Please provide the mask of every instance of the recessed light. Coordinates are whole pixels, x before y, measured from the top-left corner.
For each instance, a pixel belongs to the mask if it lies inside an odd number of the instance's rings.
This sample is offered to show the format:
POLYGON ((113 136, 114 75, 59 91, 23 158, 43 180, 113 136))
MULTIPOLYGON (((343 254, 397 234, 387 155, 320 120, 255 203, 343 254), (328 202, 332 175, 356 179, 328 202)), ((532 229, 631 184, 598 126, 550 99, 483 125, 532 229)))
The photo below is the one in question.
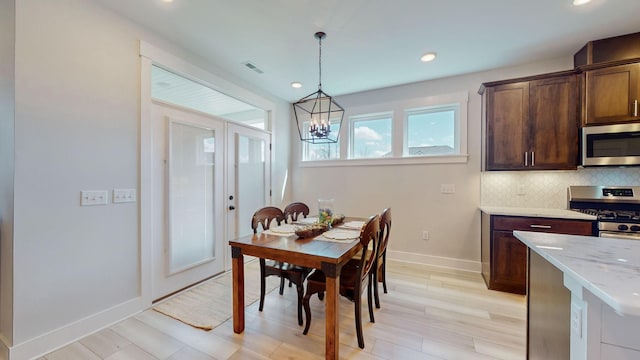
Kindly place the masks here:
POLYGON ((162 2, 169 3, 173 2, 173 0, 162 0, 162 2))
POLYGON ((592 1, 590 0, 573 0, 573 4, 574 6, 578 6, 586 4, 592 1))
POLYGON ((296 88, 301 88, 302 86, 303 85, 299 82, 292 82, 291 85, 291 87, 295 88, 298 89, 296 88))
POLYGON ((419 59, 423 62, 429 62, 435 59, 437 54, 434 52, 430 52, 425 54, 419 59))

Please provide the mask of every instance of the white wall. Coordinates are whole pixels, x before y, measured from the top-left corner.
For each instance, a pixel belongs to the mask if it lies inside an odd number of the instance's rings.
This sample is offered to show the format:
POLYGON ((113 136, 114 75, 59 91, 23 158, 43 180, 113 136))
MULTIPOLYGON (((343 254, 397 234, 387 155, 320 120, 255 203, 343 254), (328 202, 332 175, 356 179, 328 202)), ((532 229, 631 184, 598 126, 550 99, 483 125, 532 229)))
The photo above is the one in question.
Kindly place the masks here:
POLYGON ((14 60, 15 10, 15 0, 0 0, 0 7, 0 312, 0 359, 6 358, 6 352, 2 352, 2 343, 11 344, 13 334, 12 329, 12 305, 13 285, 12 281, 13 273, 12 267, 13 261, 12 257, 13 251, 13 216, 14 150, 14 77, 15 64, 14 60))
MULTIPOLYGON (((347 110, 352 107, 413 98, 464 92, 469 93, 468 114, 468 162, 461 164, 444 164, 332 167, 302 167, 296 162, 293 168, 293 198, 316 205, 316 198, 335 197, 336 211, 355 216, 368 216, 388 207, 392 208, 393 225, 389 256, 393 258, 478 271, 480 267, 480 219, 478 207, 480 203, 481 151, 481 97, 477 93, 480 83, 568 69, 572 68, 572 58, 549 61, 530 65, 404 85, 338 97, 337 102, 347 110), (455 184, 456 194, 440 194, 440 184, 455 184), (429 231, 429 241, 422 240, 423 229, 429 231)), ((330 93, 330 84, 326 84, 326 91, 330 93)))
MULTIPOLYGON (((53 1, 23 0, 16 3, 15 148, 14 272, 13 347, 48 336, 49 332, 73 326, 140 297, 140 237, 139 203, 113 204, 89 207, 79 207, 80 190, 112 190, 116 188, 139 188, 140 174, 140 73, 139 40, 145 40, 236 84, 249 87, 221 72, 195 55, 86 0, 53 1)), ((274 121, 276 134, 281 127, 284 138, 274 135, 280 143, 275 148, 274 184, 283 184, 288 163, 289 108, 286 102, 270 97, 277 105, 274 121)), ((101 323, 117 320, 103 317, 83 331, 93 331, 101 323)), ((11 304, 3 302, 0 314, 11 314, 11 304)), ((1 188, 12 188, 3 174, 1 188)), ((2 7, 2 27, 7 12, 2 7)), ((281 194, 283 189, 274 187, 274 194, 281 194)), ((59 335, 55 341, 72 340, 59 335)))

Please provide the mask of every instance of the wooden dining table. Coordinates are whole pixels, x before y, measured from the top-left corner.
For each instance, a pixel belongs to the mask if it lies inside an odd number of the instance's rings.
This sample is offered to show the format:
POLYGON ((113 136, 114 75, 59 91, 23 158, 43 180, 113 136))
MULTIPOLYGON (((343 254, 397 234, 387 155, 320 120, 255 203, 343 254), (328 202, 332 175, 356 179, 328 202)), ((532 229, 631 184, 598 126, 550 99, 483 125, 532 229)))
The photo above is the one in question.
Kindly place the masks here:
MULTIPOLYGON (((316 269, 320 269, 326 274, 326 293, 325 298, 326 314, 325 359, 339 359, 339 298, 340 276, 342 266, 362 249, 358 239, 337 242, 322 240, 316 237, 300 238, 296 235, 282 236, 263 232, 242 237, 229 241, 232 253, 233 301, 233 328, 235 333, 243 333, 245 326, 244 267, 244 255, 275 260, 316 269)), ((346 221, 363 221, 367 219, 355 218, 347 218, 346 221)))

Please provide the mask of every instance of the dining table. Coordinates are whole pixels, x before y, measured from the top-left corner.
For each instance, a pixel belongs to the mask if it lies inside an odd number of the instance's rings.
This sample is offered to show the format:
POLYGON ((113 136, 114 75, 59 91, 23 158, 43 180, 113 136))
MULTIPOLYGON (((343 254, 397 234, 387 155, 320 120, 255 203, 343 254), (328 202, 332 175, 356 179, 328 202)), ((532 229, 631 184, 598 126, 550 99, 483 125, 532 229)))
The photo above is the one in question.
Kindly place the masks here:
MULTIPOLYGON (((233 308, 233 329, 235 333, 243 333, 245 326, 244 267, 244 255, 251 256, 285 262, 296 265, 322 270, 326 276, 326 285, 325 304, 326 312, 325 359, 337 359, 339 355, 339 301, 340 275, 342 267, 362 249, 359 238, 347 238, 336 240, 319 235, 300 238, 294 233, 288 234, 281 234, 268 230, 262 232, 245 236, 229 241, 232 258, 233 308)), ((353 217, 347 217, 342 224, 347 228, 349 224, 363 224, 366 219, 353 217)), ((335 228, 340 230, 340 225, 335 228)))

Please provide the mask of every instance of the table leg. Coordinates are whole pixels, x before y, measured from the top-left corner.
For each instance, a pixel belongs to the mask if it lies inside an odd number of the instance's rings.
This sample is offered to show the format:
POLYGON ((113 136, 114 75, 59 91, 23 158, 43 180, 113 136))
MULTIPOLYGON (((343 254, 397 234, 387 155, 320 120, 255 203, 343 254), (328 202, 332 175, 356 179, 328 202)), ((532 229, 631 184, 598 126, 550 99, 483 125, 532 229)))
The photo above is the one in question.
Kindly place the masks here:
POLYGON ((340 268, 335 264, 322 263, 322 269, 326 276, 326 294, 325 298, 326 310, 326 332, 325 341, 326 359, 339 359, 339 304, 340 268))
POLYGON ((232 247, 232 273, 233 295, 233 325, 234 333, 241 333, 244 331, 245 323, 244 290, 244 266, 242 250, 237 247, 232 247))

